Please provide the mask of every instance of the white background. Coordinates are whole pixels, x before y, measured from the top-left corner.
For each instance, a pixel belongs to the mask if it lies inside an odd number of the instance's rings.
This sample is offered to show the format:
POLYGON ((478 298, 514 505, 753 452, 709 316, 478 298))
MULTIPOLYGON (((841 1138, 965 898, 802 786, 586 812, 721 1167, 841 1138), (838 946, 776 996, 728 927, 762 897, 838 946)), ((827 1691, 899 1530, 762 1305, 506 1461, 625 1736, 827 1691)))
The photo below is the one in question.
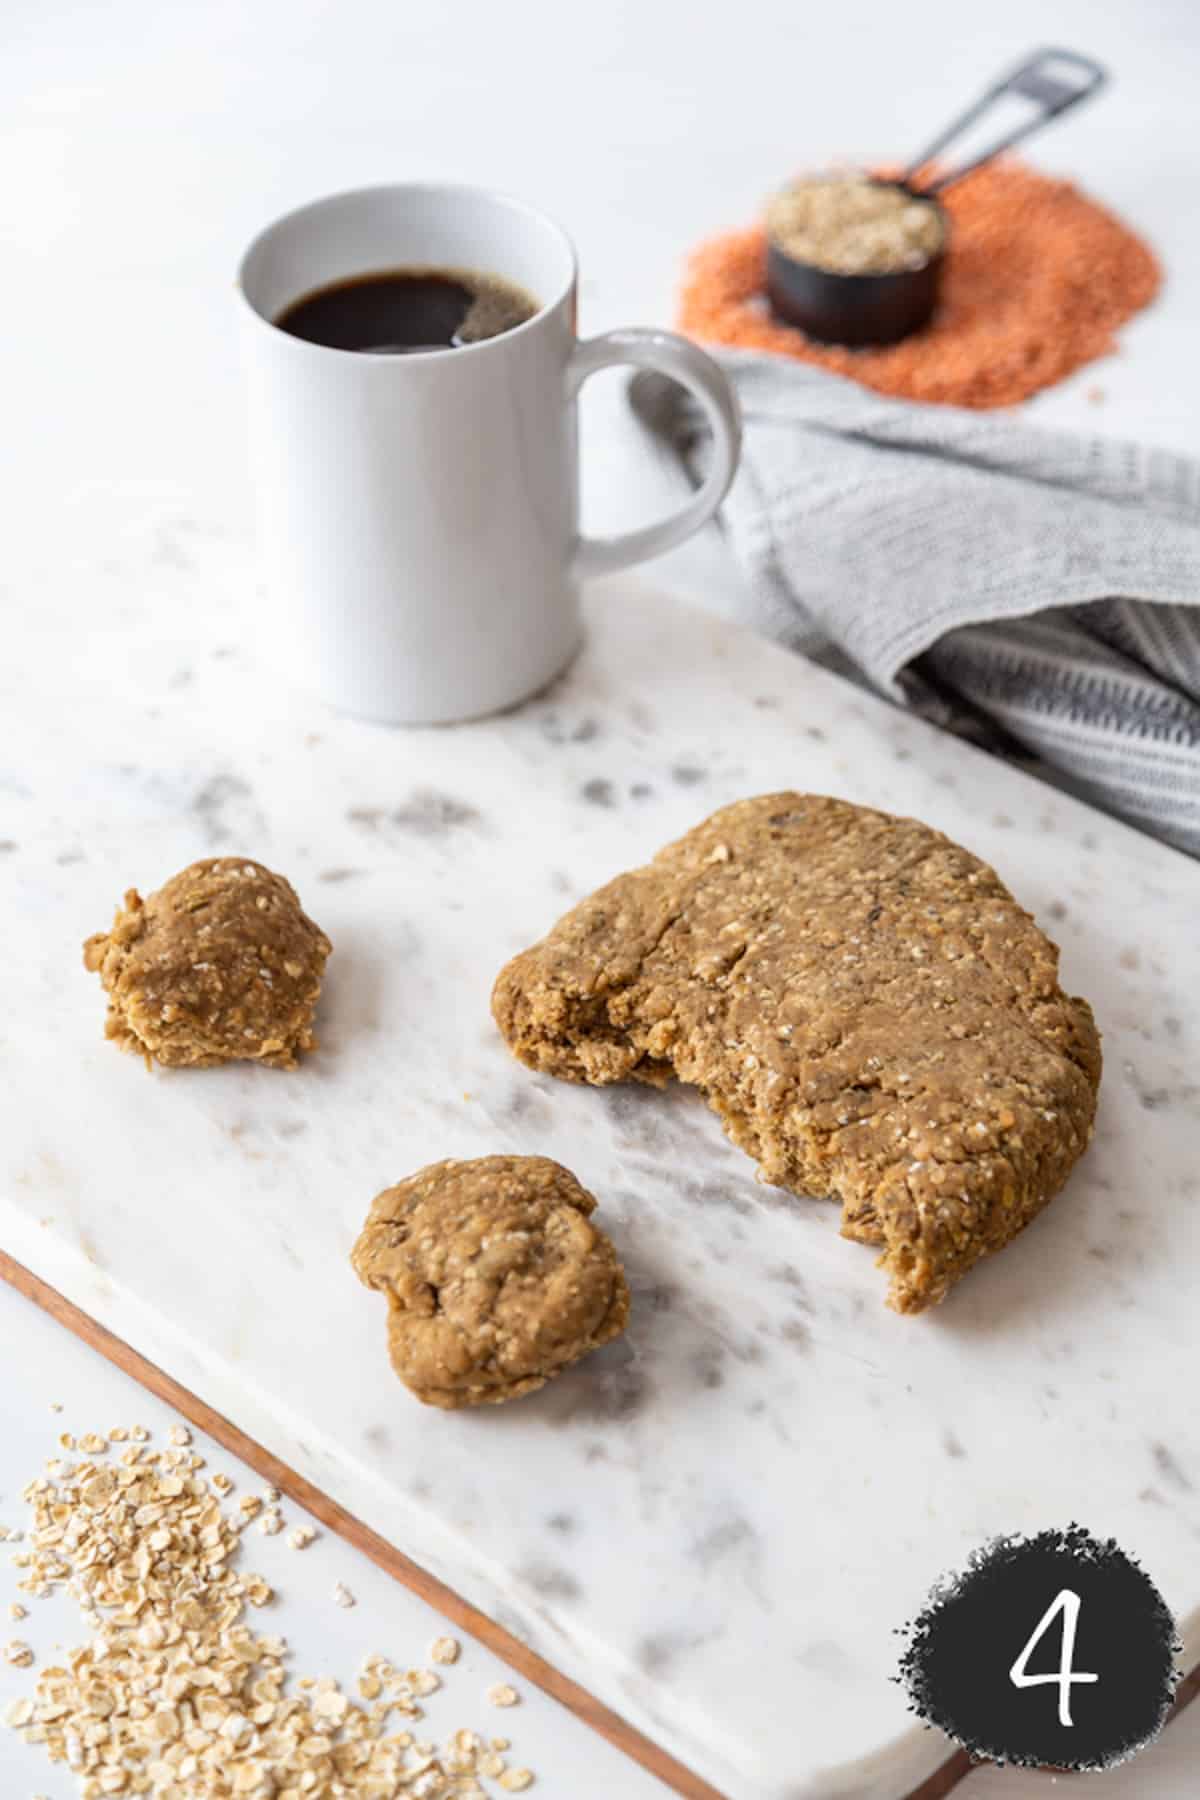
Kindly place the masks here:
MULTIPOLYGON (((1200 91, 1200 25, 1190 0, 1012 0, 990 8, 935 0, 847 7, 749 0, 721 9, 686 0, 610 0, 600 9, 554 0, 498 5, 479 0, 219 0, 187 5, 148 0, 8 0, 0 24, 0 156, 3 168, 0 488, 8 607, 23 605, 22 569, 70 560, 80 533, 113 541, 148 509, 179 505, 238 534, 250 531, 230 280, 242 245, 267 218, 318 193, 371 181, 431 177, 477 180, 516 191, 555 214, 574 235, 583 261, 582 330, 670 321, 682 252, 701 235, 752 219, 765 192, 794 170, 837 153, 907 155, 1002 65, 1044 41, 1084 48, 1112 66, 1114 88, 1033 150, 1042 165, 1077 177, 1147 234, 1168 265, 1164 298, 1124 334, 1123 352, 1033 404, 1045 420, 1196 448, 1200 242, 1196 229, 1195 95, 1200 91)), ((139 1413, 150 1425, 165 1415, 59 1330, 9 1294, 0 1295, 0 1521, 52 1438, 49 1399, 63 1398, 80 1430, 139 1413)), ((329 1541, 290 1561, 286 1626, 307 1668, 329 1648, 346 1676, 360 1647, 422 1646, 434 1625, 415 1600, 329 1541), (354 1614, 331 1612, 327 1589, 341 1577, 360 1594, 354 1614)), ((550 1797, 645 1796, 661 1789, 536 1695, 521 1716, 520 1744, 550 1797)), ((586 443, 589 524, 607 526, 648 516, 662 494, 612 379, 588 400, 586 443)), ((1195 1790, 1180 1766, 1200 1744, 1200 1708, 1130 1770, 1087 1781, 1088 1800, 1147 1794, 1169 1800, 1195 1790)), ((0 1791, 69 1800, 73 1787, 0 1734, 0 1791)), ((726 574, 703 544, 669 558, 663 573, 685 595, 726 574)), ((1050 1792, 1049 1779, 984 1770, 961 1789, 972 1800, 1050 1792)))
MULTIPOLYGON (((7 0, 0 72, 0 133, 7 187, 0 223, 5 329, 0 342, 0 386, 10 427, 0 448, 9 551, 44 549, 74 505, 116 530, 125 507, 180 500, 237 528, 249 526, 231 279, 243 245, 268 218, 316 194, 376 180, 439 177, 481 181, 516 191, 556 215, 575 236, 583 267, 581 329, 670 321, 682 254, 700 236, 753 219, 765 193, 797 169, 836 153, 913 153, 999 69, 1039 42, 1077 44, 1112 67, 1113 88, 1050 131, 1032 153, 1049 168, 1078 177, 1144 231, 1166 256, 1170 281, 1160 305, 1126 332, 1124 352, 1035 404, 1046 417, 1190 448, 1196 443, 1200 238, 1193 228, 1196 200, 1195 96, 1200 82, 1200 25, 1189 0, 1006 0, 1001 4, 868 0, 853 7, 802 0, 609 0, 595 9, 559 0, 216 0, 165 7, 154 0, 7 0), (1097 409, 1084 396, 1098 380, 1108 399, 1097 409)), ((587 490, 597 522, 654 510, 631 471, 633 432, 615 406, 620 377, 608 377, 613 405, 595 401, 587 490)))

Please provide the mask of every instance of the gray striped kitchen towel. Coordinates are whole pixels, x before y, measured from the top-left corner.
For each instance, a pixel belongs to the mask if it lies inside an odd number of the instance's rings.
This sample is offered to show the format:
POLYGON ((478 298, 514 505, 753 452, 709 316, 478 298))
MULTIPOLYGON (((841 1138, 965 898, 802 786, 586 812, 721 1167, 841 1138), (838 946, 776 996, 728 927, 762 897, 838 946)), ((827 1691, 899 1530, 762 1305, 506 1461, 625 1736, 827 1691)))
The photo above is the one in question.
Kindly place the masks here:
MULTIPOLYGON (((1200 462, 1131 443, 1039 429, 1020 416, 900 403, 788 359, 748 352, 717 352, 740 395, 745 421, 743 461, 720 520, 748 580, 730 603, 731 615, 804 654, 1003 753, 1015 754, 1059 783, 1194 855, 1200 855, 1200 462)), ((630 383, 634 409, 698 481, 710 442, 700 411, 676 385, 649 373, 630 383)))

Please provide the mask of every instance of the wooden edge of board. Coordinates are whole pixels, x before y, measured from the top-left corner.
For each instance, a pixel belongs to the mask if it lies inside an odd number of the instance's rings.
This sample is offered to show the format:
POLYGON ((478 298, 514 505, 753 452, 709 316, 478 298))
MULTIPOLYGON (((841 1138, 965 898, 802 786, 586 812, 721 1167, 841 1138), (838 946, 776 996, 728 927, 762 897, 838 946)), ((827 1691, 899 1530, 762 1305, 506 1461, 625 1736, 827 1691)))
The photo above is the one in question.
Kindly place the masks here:
POLYGON ((586 1690, 324 1493, 223 1416, 0 1249, 0 1277, 88 1345, 291 1498, 383 1570, 484 1646, 686 1800, 728 1800, 724 1796, 586 1690))
POLYGON ((902 1800, 941 1800, 967 1776, 975 1765, 966 1751, 958 1750, 937 1770, 923 1781, 919 1787, 909 1792, 902 1800))

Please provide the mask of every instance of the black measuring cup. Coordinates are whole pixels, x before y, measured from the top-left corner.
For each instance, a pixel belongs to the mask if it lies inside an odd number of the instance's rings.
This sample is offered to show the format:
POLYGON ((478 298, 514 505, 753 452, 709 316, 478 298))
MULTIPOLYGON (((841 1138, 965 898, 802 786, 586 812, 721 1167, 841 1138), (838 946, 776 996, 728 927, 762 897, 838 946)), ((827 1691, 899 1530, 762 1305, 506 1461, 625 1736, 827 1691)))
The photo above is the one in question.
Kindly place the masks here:
POLYGON ((941 246, 927 261, 914 268, 885 273, 849 274, 831 271, 795 257, 769 239, 767 250, 767 294, 775 316, 817 341, 852 346, 892 344, 926 325, 937 302, 949 228, 949 218, 934 196, 1096 92, 1108 79, 1105 69, 1084 55, 1067 50, 1045 47, 993 85, 943 131, 898 179, 879 179, 877 185, 893 187, 938 209, 941 227, 941 246), (1030 118, 961 167, 918 186, 919 173, 955 139, 1009 94, 1032 101, 1037 109, 1030 118))

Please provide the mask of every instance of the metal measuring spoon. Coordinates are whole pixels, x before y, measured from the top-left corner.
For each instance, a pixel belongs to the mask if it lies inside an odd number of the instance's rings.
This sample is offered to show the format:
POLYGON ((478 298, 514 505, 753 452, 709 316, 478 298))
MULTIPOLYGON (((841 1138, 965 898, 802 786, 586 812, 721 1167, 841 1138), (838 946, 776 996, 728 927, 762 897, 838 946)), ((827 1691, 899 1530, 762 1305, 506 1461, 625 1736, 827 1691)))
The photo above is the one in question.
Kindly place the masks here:
POLYGON ((850 274, 832 271, 795 257, 770 239, 767 248, 767 294, 775 316, 817 341, 851 346, 892 344, 926 325, 937 303, 950 219, 935 196, 1096 92, 1109 79, 1104 68, 1081 53, 1048 47, 1037 52, 996 83, 940 133, 898 179, 873 184, 894 188, 937 209, 941 226, 940 248, 919 266, 884 273, 850 274), (1037 109, 1030 118, 961 167, 918 186, 920 171, 1003 97, 1011 93, 1032 101, 1037 109))

